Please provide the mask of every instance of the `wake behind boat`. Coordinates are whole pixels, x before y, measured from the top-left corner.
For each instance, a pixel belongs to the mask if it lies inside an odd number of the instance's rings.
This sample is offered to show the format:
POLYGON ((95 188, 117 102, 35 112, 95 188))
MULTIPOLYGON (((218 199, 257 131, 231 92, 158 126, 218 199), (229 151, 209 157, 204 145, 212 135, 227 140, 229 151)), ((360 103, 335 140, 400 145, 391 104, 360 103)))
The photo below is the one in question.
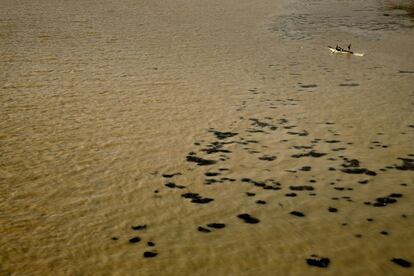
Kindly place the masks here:
POLYGON ((328 46, 329 50, 333 53, 349 54, 351 55, 360 56, 364 56, 364 54, 362 53, 356 53, 350 50, 351 45, 349 45, 348 48, 348 50, 342 48, 338 46, 334 47, 328 46))

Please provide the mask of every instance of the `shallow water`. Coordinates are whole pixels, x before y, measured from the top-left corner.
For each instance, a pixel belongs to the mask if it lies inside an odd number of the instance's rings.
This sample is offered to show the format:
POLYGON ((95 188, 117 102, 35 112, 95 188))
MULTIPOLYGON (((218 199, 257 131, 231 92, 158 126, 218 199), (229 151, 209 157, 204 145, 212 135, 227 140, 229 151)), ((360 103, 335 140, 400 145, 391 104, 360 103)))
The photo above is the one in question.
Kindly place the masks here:
POLYGON ((413 98, 414 75, 412 18, 390 11, 387 1, 290 2, 274 1, 129 1, 44 1, 2 1, 0 12, 1 65, 0 199, 0 274, 135 275, 321 275, 409 275, 413 271, 390 261, 397 257, 413 263, 413 141, 414 127, 413 98), (355 51, 365 53, 364 57, 332 55, 326 46, 337 43, 344 47, 351 42, 355 51), (306 259, 330 258, 326 268, 310 266, 306 259), (144 252, 158 253, 155 257, 145 258, 144 252))
POLYGON ((408 3, 403 5, 404 1, 399 1, 400 5, 393 4, 388 1, 337 1, 333 2, 323 1, 309 1, 305 3, 299 2, 293 5, 296 9, 294 13, 289 13, 275 18, 275 23, 272 29, 277 32, 283 37, 292 40, 299 40, 322 39, 326 36, 326 32, 346 32, 352 34, 356 37, 372 40, 381 41, 383 36, 388 33, 403 33, 414 27, 414 23, 412 19, 411 7, 408 3))

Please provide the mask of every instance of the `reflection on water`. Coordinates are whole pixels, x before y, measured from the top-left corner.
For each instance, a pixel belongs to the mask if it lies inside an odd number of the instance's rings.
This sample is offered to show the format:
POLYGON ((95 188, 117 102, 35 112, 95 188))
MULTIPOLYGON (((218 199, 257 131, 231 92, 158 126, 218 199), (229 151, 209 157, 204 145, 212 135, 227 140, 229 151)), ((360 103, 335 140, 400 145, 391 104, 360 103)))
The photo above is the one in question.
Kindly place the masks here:
POLYGON ((335 3, 329 2, 312 1, 307 3, 309 6, 305 13, 294 13, 279 17, 275 21, 272 30, 279 33, 282 37, 291 40, 305 40, 323 36, 328 31, 345 31, 365 36, 370 36, 374 39, 378 38, 382 32, 403 30, 414 27, 414 23, 411 17, 414 17, 414 4, 389 4, 384 3, 380 5, 376 2, 369 1, 362 3, 358 1, 354 2, 348 2, 339 1, 335 3))
POLYGON ((399 12, 400 17, 401 16, 408 17, 412 20, 414 20, 414 2, 412 1, 403 1, 403 3, 393 3, 387 8, 390 10, 399 12))

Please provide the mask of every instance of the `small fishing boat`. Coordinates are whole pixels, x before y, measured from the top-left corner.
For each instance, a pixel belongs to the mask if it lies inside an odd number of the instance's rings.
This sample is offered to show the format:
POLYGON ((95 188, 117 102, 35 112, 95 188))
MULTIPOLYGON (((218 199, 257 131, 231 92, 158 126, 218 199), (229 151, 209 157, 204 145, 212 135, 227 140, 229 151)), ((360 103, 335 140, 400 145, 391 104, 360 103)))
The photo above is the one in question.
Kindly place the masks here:
POLYGON ((350 50, 347 50, 337 46, 338 47, 334 47, 328 46, 329 50, 333 53, 347 54, 351 55, 360 56, 364 56, 364 54, 362 53, 356 53, 350 50))

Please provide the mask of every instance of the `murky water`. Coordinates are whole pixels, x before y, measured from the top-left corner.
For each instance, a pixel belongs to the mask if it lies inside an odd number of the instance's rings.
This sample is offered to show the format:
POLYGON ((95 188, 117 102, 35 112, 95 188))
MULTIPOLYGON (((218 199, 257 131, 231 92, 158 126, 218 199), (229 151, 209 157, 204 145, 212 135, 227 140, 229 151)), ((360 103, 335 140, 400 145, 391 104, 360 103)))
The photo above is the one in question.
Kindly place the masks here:
POLYGON ((413 234, 414 92, 413 27, 406 1, 309 1, 305 3, 282 1, 131 1, 6 1, 0 2, 0 119, 0 275, 7 275, 208 275, 411 275, 412 267, 404 267, 413 262, 413 234), (365 53, 364 57, 331 54, 326 46, 338 43, 345 47, 350 42, 355 51, 365 53))
POLYGON ((320 39, 326 36, 326 32, 334 32, 343 31, 365 39, 380 41, 384 34, 400 32, 403 33, 414 27, 414 22, 412 16, 412 3, 409 1, 399 1, 400 5, 393 4, 392 1, 337 1, 333 3, 326 1, 311 1, 306 3, 298 3, 294 5, 297 10, 294 14, 290 13, 276 18, 275 23, 272 29, 282 35, 282 37, 294 40, 299 40, 320 39))

